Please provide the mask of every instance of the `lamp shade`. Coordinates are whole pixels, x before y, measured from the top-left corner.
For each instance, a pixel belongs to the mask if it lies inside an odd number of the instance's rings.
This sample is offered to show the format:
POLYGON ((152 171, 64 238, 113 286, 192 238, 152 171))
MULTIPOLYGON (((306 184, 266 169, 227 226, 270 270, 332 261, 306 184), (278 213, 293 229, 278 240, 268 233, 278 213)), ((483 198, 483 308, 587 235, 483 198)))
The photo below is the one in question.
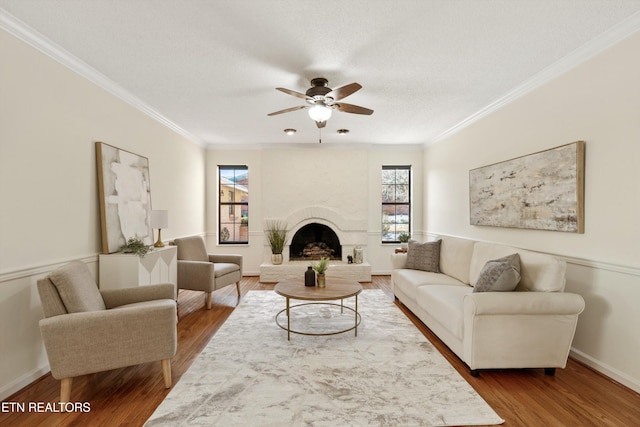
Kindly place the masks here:
POLYGON ((309 109, 308 114, 314 121, 321 122, 328 120, 331 116, 332 112, 331 108, 321 105, 315 105, 309 109))
POLYGON ((151 227, 155 229, 162 229, 168 227, 168 210, 152 210, 150 219, 151 223, 151 227))

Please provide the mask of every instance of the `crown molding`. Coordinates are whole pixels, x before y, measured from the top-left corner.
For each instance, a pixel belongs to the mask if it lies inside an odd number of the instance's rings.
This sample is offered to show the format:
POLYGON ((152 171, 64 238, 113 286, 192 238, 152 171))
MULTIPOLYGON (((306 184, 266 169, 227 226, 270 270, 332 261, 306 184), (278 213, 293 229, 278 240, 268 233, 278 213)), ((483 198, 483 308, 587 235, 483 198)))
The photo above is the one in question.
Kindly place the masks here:
POLYGON ((541 71, 497 100, 442 133, 429 142, 425 143, 424 147, 440 142, 474 123, 495 112, 525 95, 549 82, 625 39, 640 30, 640 12, 637 12, 594 39, 576 49, 561 59, 541 71))
POLYGON ((107 77, 29 26, 4 10, 0 7, 0 28, 66 67, 75 73, 83 77, 99 87, 137 109, 163 125, 184 137, 190 141, 202 147, 207 146, 203 141, 179 126, 107 77))

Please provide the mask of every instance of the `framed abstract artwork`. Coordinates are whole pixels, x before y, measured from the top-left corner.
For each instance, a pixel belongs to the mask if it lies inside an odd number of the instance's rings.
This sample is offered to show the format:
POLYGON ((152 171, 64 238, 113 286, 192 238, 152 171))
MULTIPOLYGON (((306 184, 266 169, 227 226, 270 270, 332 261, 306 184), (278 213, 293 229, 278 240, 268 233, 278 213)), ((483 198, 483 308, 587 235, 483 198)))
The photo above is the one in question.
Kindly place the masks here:
POLYGON ((96 150, 100 213, 101 221, 102 252, 106 254, 116 252, 131 238, 137 238, 150 246, 153 242, 153 232, 150 224, 151 206, 149 167, 148 159, 138 155, 101 142, 96 142, 96 150))
POLYGON ((578 141, 572 143, 529 155, 470 170, 469 179, 470 224, 475 225, 558 231, 577 233, 584 233, 584 177, 585 141, 578 141))

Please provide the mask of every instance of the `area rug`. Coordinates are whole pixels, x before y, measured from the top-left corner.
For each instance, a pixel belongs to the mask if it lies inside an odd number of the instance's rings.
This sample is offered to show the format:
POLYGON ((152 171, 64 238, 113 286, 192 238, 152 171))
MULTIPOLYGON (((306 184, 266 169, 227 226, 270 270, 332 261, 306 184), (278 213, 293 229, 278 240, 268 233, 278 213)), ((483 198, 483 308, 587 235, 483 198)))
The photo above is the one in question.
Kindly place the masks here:
MULTIPOLYGON (((365 290, 359 296, 358 305, 361 321, 356 334, 354 330, 342 334, 323 336, 291 335, 291 340, 287 341, 287 332, 276 324, 275 315, 285 307, 285 299, 271 291, 249 291, 238 306, 149 419, 145 426, 442 426, 500 424, 504 422, 457 372, 381 290, 365 290)), ((317 332, 345 329, 354 325, 355 317, 352 311, 329 305, 304 305, 291 310, 292 329, 317 332)), ((344 303, 354 309, 354 297, 344 303)), ((286 318, 282 312, 278 320, 286 326, 286 318)))

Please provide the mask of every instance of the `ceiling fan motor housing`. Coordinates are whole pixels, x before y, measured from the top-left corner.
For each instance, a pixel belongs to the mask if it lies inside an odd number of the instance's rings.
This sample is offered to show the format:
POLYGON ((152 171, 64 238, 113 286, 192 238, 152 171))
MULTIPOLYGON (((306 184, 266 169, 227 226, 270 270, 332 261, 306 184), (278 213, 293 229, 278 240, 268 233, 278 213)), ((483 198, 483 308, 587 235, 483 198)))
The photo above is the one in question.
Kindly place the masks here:
POLYGON ((328 80, 324 78, 315 78, 311 80, 312 87, 307 90, 305 94, 310 97, 314 97, 318 96, 323 97, 328 93, 333 90, 327 86, 328 80))

